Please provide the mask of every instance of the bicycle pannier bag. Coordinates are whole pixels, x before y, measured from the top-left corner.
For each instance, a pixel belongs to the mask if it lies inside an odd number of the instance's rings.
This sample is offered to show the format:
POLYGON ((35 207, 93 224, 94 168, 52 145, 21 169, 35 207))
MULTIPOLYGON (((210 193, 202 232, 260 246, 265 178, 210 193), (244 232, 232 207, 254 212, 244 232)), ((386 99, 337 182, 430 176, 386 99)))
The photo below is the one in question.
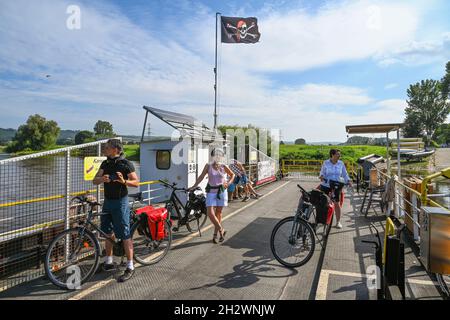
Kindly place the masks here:
POLYGON ((140 215, 141 221, 141 228, 146 231, 150 235, 153 240, 160 240, 164 239, 166 235, 165 224, 165 220, 167 219, 168 213, 166 208, 155 208, 152 206, 148 206, 136 210, 136 214, 140 215))
POLYGON ((333 209, 329 202, 329 197, 322 192, 322 191, 313 189, 310 193, 310 202, 315 206, 316 210, 316 223, 324 224, 328 224, 332 221, 331 220, 333 209))

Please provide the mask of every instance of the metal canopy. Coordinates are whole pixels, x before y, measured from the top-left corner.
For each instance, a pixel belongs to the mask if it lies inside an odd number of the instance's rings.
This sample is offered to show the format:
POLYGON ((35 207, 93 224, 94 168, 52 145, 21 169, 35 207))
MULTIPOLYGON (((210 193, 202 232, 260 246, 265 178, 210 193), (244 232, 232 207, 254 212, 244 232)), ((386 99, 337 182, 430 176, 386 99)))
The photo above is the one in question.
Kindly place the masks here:
POLYGON ((346 132, 349 134, 362 134, 383 133, 388 133, 390 132, 399 130, 403 125, 403 123, 395 123, 391 124, 378 124, 358 125, 354 125, 346 126, 346 132))
POLYGON ((356 125, 352 125, 346 126, 346 130, 347 134, 367 134, 382 133, 386 134, 386 141, 387 165, 389 173, 391 173, 391 163, 389 155, 389 133, 393 131, 397 131, 397 171, 398 179, 402 178, 401 177, 400 149, 400 130, 404 124, 402 123, 392 123, 390 124, 376 124, 356 125))
POLYGON ((179 113, 164 110, 152 107, 143 106, 144 110, 146 110, 146 114, 142 138, 143 142, 145 129, 147 121, 147 117, 149 112, 170 126, 179 131, 181 136, 189 136, 193 138, 200 139, 207 141, 211 141, 222 138, 220 135, 216 137, 215 132, 211 129, 206 126, 199 120, 191 116, 179 113))

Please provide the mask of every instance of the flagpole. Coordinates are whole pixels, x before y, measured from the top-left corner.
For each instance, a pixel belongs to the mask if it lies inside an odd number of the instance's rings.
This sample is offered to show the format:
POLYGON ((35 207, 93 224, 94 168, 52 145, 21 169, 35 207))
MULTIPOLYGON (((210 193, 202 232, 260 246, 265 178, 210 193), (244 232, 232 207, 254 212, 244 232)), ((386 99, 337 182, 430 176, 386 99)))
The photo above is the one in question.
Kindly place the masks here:
POLYGON ((217 89, 217 76, 218 72, 217 67, 217 61, 218 41, 218 16, 222 14, 218 12, 216 12, 216 22, 215 45, 215 66, 214 70, 215 76, 215 83, 214 87, 215 93, 214 114, 214 129, 218 128, 217 127, 217 94, 218 96, 217 89))

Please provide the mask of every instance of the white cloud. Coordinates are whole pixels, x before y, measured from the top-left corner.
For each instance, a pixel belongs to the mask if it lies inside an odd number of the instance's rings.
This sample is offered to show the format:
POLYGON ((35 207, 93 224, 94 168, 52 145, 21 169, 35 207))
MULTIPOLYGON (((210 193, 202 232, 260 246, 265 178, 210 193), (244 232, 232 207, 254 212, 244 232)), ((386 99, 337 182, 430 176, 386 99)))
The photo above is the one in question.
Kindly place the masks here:
POLYGON ((390 52, 378 56, 379 65, 385 67, 395 64, 402 64, 408 66, 414 66, 433 63, 432 62, 443 62, 447 61, 450 54, 450 31, 441 35, 438 40, 428 41, 412 41, 390 52))
POLYGON ((281 71, 304 70, 341 61, 367 58, 388 52, 402 44, 412 41, 417 27, 420 14, 415 6, 407 3, 393 4, 389 2, 373 1, 362 1, 352 2, 348 1, 324 7, 316 14, 312 15, 301 9, 280 13, 274 12, 260 18, 261 41, 257 46, 245 46, 223 45, 223 56, 227 63, 254 70, 281 71))
MULTIPOLYGON (((102 118, 113 122, 118 132, 140 134, 143 113, 141 106, 145 104, 191 114, 211 124, 214 98, 213 92, 214 34, 214 14, 200 4, 197 14, 172 31, 163 38, 156 27, 143 29, 107 3, 102 3, 100 9, 86 2, 81 5, 82 14, 81 29, 72 31, 66 28, 66 8, 69 2, 48 0, 37 2, 20 0, 0 2, 0 71, 14 75, 0 80, 0 112, 9 115, 8 119, 0 120, 0 124, 26 117, 32 113, 41 113, 61 123, 66 128, 90 128, 95 120, 102 118)), ((309 69, 338 62, 377 56, 387 60, 391 51, 393 60, 398 53, 391 50, 399 45, 413 42, 419 16, 418 9, 408 3, 394 4, 376 1, 358 1, 329 5, 313 14, 297 8, 283 13, 264 9, 259 20, 262 35, 261 42, 255 45, 222 45, 220 71, 220 119, 227 123, 252 124, 269 127, 280 126, 288 137, 304 136, 308 140, 345 140, 344 125, 349 123, 393 122, 390 117, 400 118, 400 112, 392 101, 378 102, 363 88, 320 82, 286 86, 277 86, 265 71, 296 71, 309 69), (347 107, 356 112, 351 116, 347 107)))

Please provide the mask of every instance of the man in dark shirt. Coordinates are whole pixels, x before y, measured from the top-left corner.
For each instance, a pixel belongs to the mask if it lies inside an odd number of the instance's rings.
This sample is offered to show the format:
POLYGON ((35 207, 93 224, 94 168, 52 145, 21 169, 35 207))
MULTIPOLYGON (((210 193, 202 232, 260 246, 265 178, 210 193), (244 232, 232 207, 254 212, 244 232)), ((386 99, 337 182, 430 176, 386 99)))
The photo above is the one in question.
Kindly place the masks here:
MULTIPOLYGON (((120 282, 124 282, 132 277, 134 273, 133 256, 133 246, 130 231, 130 214, 127 187, 139 187, 139 181, 133 164, 124 157, 122 143, 117 139, 111 139, 106 143, 105 150, 105 154, 107 158, 101 165, 93 182, 96 185, 104 183, 104 190, 105 198, 103 206, 103 212, 111 214, 101 216, 101 230, 113 238, 115 237, 122 239, 127 260, 127 267, 124 273, 119 279, 120 282)), ((115 269, 113 262, 113 244, 109 241, 105 241, 106 259, 102 266, 104 271, 110 271, 115 269)))

